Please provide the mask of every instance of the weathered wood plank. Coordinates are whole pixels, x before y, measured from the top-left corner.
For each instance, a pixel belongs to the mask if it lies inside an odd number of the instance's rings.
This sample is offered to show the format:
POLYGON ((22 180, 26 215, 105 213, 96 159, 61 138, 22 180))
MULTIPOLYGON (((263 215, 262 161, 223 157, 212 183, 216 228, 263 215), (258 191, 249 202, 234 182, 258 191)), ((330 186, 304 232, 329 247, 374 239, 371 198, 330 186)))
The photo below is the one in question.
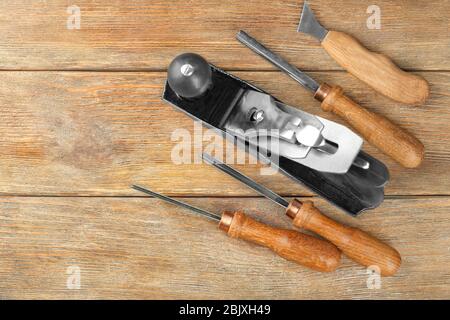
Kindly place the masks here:
MULTIPOLYGON (((178 142, 170 140, 174 130, 185 129, 193 133, 193 121, 160 100, 165 73, 15 72, 2 72, 0 87, 0 147, 0 190, 1 194, 54 195, 128 195, 132 193, 128 186, 132 183, 144 183, 162 192, 174 195, 226 195, 230 196, 255 195, 249 189, 207 165, 192 164, 176 165, 171 161, 171 152, 178 142)), ((399 106, 367 89, 358 81, 343 72, 313 73, 317 79, 341 84, 352 97, 374 110, 389 117, 418 136, 426 146, 426 160, 420 168, 413 170, 403 169, 366 144, 365 149, 385 162, 391 170, 391 180, 385 194, 448 194, 450 187, 449 171, 450 153, 450 138, 446 129, 450 120, 448 88, 450 84, 450 74, 433 72, 421 73, 432 84, 432 95, 426 105, 419 107, 399 106)), ((320 111, 319 105, 307 92, 286 76, 276 72, 238 72, 238 76, 255 83, 290 104, 303 107, 304 110, 334 119, 320 111)), ((262 176, 257 166, 239 166, 245 173, 281 193, 291 195, 312 195, 309 191, 280 174, 262 176)))
MULTIPOLYGON (((364 215, 357 219, 346 216, 317 198, 316 203, 327 214, 349 224, 360 227, 388 242, 399 250, 403 258, 403 265, 396 276, 382 279, 380 289, 368 289, 366 269, 344 258, 343 264, 336 272, 329 274, 314 272, 275 256, 269 250, 228 238, 212 221, 192 216, 187 212, 154 199, 137 198, 67 198, 3 197, 0 201, 0 235, 2 246, 0 253, 0 298, 194 298, 221 299, 225 298, 308 299, 364 298, 445 299, 450 297, 450 242, 449 197, 433 197, 388 199, 377 212, 364 215), (69 276, 66 272, 69 266, 80 267, 81 289, 68 289, 66 283, 69 276)), ((280 227, 289 227, 289 222, 279 207, 261 198, 213 199, 184 199, 189 202, 213 211, 223 209, 232 210, 242 208, 251 216, 280 227)))
MULTIPOLYGON (((205 55, 214 63, 229 69, 250 69, 273 68, 267 63, 257 57, 233 38, 239 29, 244 29, 299 66, 310 70, 341 69, 320 47, 317 41, 296 31, 303 1, 297 0, 284 1, 280 0, 268 1, 262 0, 238 1, 203 0, 185 2, 161 0, 105 1, 79 0, 75 3, 81 10, 81 30, 67 30, 68 6, 75 4, 65 1, 22 1, 5 1, 0 12, 0 37, 2 41, 0 53, 0 69, 112 69, 159 70, 164 69, 175 55, 182 52, 193 51, 205 55)), ((322 24, 328 28, 347 32, 361 40, 368 48, 387 54, 403 68, 421 70, 450 70, 450 45, 448 17, 445 13, 450 12, 450 2, 438 0, 409 0, 398 2, 386 0, 379 0, 375 3, 381 8, 381 30, 368 30, 366 20, 371 15, 365 12, 374 2, 370 0, 348 0, 334 3, 324 0, 317 0, 310 4, 322 24)))

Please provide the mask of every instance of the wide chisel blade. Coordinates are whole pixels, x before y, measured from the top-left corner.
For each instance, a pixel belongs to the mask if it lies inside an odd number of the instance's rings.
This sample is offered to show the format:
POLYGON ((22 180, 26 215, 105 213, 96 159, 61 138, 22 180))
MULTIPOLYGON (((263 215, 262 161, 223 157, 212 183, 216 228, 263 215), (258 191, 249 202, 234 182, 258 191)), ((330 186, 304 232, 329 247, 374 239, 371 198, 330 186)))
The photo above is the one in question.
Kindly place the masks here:
POLYGON ((328 32, 328 30, 323 27, 316 19, 314 14, 310 8, 307 2, 305 0, 304 4, 299 25, 297 31, 305 33, 310 35, 316 38, 320 41, 324 39, 328 32))

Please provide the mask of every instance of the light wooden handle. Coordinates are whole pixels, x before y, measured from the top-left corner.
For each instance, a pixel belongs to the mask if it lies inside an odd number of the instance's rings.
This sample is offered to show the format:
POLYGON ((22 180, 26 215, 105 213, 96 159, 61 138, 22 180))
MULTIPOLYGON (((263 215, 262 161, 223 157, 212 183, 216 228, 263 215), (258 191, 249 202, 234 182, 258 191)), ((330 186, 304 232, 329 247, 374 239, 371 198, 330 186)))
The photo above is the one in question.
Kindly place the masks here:
POLYGON ((286 212, 289 217, 293 218, 293 224, 297 227, 313 231, 334 243, 347 256, 357 262, 367 267, 372 266, 376 266, 380 269, 380 273, 385 276, 389 276, 395 274, 401 265, 401 259, 400 255, 395 249, 379 240, 356 228, 345 226, 327 217, 314 207, 314 204, 310 201, 301 202, 297 200, 293 200, 290 204, 286 212))
POLYGON ((226 232, 230 237, 242 239, 269 248, 285 259, 289 260, 318 271, 327 272, 334 271, 340 263, 341 253, 334 245, 327 241, 323 240, 292 230, 275 228, 257 221, 248 217, 241 212, 230 213, 224 211, 219 227, 226 232))
POLYGON ((381 151, 392 158, 406 168, 414 168, 420 165, 424 157, 424 146, 419 140, 384 117, 376 114, 365 109, 343 94, 342 88, 338 86, 331 87, 326 84, 322 84, 315 94, 316 99, 322 102, 321 106, 324 111, 330 111, 344 119, 370 143, 375 146, 381 151))
POLYGON ((372 52, 367 49, 359 43, 356 39, 345 33, 336 31, 329 31, 321 44, 331 57, 349 72, 382 94, 396 101, 407 104, 421 104, 425 101, 429 94, 429 87, 427 81, 421 77, 404 71, 399 68, 388 58, 384 55, 372 52))

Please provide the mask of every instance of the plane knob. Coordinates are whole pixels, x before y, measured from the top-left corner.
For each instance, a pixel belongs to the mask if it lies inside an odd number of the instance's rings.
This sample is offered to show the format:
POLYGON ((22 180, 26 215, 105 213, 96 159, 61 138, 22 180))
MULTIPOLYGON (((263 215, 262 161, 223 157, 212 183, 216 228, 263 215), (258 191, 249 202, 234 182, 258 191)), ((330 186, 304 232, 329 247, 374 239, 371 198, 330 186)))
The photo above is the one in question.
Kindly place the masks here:
POLYGON ((211 68, 207 61, 204 58, 197 54, 191 53, 186 53, 176 56, 168 68, 168 83, 178 96, 185 98, 195 98, 204 94, 212 85, 212 73, 211 68))

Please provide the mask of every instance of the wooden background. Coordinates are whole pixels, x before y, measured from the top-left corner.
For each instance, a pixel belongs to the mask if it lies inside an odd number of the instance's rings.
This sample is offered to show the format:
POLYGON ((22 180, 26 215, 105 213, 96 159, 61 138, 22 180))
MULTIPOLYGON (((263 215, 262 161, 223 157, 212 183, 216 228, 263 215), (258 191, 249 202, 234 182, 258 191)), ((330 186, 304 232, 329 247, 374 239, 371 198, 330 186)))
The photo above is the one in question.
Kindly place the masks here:
POLYGON ((381 0, 311 1, 311 6, 324 26, 357 36, 369 49, 387 54, 401 67, 424 76, 431 84, 431 97, 423 106, 404 106, 384 98, 342 70, 325 52, 314 39, 296 32, 302 1, 228 0, 169 1, 165 0, 101 1, 30 1, 1 1, 0 28, 0 299, 64 298, 262 298, 266 299, 335 298, 450 298, 450 47, 449 24, 450 0, 381 0), (310 197, 326 214, 351 225, 358 226, 393 245, 402 253, 403 265, 396 277, 382 278, 381 289, 367 289, 367 270, 344 258, 342 267, 332 274, 319 274, 278 258, 265 249, 228 238, 210 222, 131 190, 129 184, 138 183, 213 211, 244 208, 249 215, 277 226, 290 226, 281 209, 234 180, 206 165, 174 165, 169 157, 172 149, 171 133, 178 127, 193 131, 193 121, 160 100, 167 66, 176 54, 192 51, 201 54, 212 63, 256 84, 287 103, 322 116, 319 106, 308 92, 236 41, 234 36, 242 28, 319 80, 341 85, 351 97, 370 109, 387 116, 416 135, 426 145, 426 160, 420 168, 411 170, 402 168, 367 144, 363 148, 385 162, 391 171, 391 181, 386 189, 386 199, 380 207, 354 219, 318 198, 312 192, 281 175, 260 176, 260 165, 238 166, 248 175, 285 196, 310 197), (381 8, 381 31, 366 28, 367 7, 373 3, 381 8), (67 30, 67 7, 74 4, 81 8, 81 30, 67 30), (81 289, 68 289, 67 282, 71 265, 80 268, 81 289))

